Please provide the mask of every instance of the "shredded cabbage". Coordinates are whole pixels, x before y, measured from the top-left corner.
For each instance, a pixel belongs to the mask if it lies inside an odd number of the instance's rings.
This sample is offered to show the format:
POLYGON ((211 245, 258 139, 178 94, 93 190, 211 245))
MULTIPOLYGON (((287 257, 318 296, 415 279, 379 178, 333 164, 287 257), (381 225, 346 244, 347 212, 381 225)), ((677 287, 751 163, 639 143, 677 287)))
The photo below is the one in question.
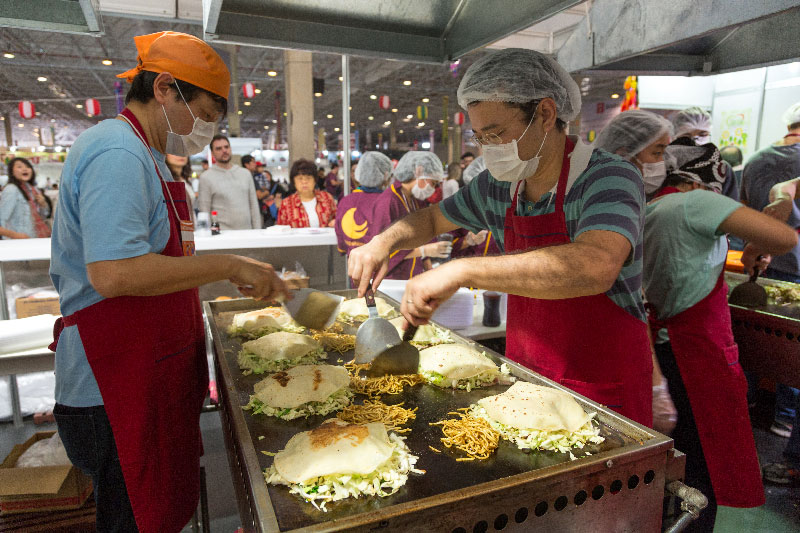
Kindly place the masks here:
POLYGON ((246 339, 253 340, 275 332, 283 331, 293 333, 302 333, 306 330, 298 324, 289 323, 281 327, 266 327, 256 330, 251 330, 239 327, 240 328, 235 328, 232 324, 227 330, 229 335, 246 339))
POLYGON ((600 429, 592 422, 596 414, 591 412, 589 421, 576 431, 570 432, 566 430, 553 431, 530 429, 524 429, 507 426, 491 418, 483 407, 473 404, 470 408, 469 414, 487 420, 492 427, 500 433, 502 437, 515 443, 519 449, 531 449, 546 450, 570 454, 571 461, 577 458, 571 453, 571 449, 582 449, 587 443, 598 444, 602 443, 605 439, 599 435, 600 429))
MULTIPOLYGON (((350 315, 349 313, 342 312, 337 315, 337 321, 343 322, 349 324, 353 324, 359 322, 363 322, 369 319, 369 314, 350 315)), ((391 319, 400 316, 400 314, 396 309, 392 309, 387 312, 379 314, 379 318, 391 319)))
POLYGON ((407 482, 409 472, 424 474, 422 470, 414 468, 419 457, 412 455, 403 438, 393 433, 389 433, 389 438, 393 447, 392 455, 373 472, 367 475, 351 474, 339 474, 313 478, 301 483, 291 483, 282 478, 273 465, 263 471, 267 484, 287 485, 292 493, 296 494, 323 512, 327 512, 326 505, 331 502, 341 500, 349 497, 372 496, 388 497, 398 491, 407 482))
POLYGON ((486 386, 490 386, 499 382, 512 382, 516 379, 510 375, 510 368, 504 362, 499 370, 493 369, 487 370, 475 376, 457 380, 449 380, 440 373, 433 371, 420 371, 420 373, 429 383, 442 388, 464 389, 470 391, 475 388, 480 388, 486 386))
POLYGON ((764 288, 770 298, 774 299, 777 303, 782 304, 795 303, 800 301, 800 287, 794 284, 776 284, 764 286, 764 288))
POLYGON ((429 347, 441 344, 450 344, 455 342, 450 332, 432 324, 435 331, 434 337, 427 341, 419 341, 413 340, 409 343, 419 348, 429 347))
POLYGON ((322 360, 327 359, 327 354, 322 347, 321 347, 300 357, 292 359, 281 359, 273 360, 263 359, 259 356, 243 349, 238 353, 237 360, 239 366, 243 371, 244 375, 248 375, 252 373, 259 374, 267 372, 275 372, 299 365, 307 365, 316 364, 322 360))
POLYGON ((297 407, 293 408, 272 407, 266 404, 254 395, 251 395, 250 400, 247 405, 242 408, 246 410, 252 410, 253 414, 263 414, 269 416, 274 416, 283 420, 290 420, 302 417, 307 417, 315 415, 326 415, 336 411, 340 410, 350 404, 354 395, 352 391, 348 387, 344 387, 330 396, 324 402, 308 402, 297 407))

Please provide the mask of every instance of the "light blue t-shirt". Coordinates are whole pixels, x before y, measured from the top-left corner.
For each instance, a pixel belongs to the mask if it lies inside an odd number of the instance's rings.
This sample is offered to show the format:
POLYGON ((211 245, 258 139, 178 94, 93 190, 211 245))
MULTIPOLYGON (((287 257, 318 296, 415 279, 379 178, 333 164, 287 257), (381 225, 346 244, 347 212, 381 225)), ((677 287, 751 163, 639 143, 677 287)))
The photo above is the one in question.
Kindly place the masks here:
MULTIPOLYGON (((98 261, 124 259, 162 251, 168 242, 170 227, 161 186, 148 150, 126 122, 112 119, 103 121, 80 135, 69 151, 61 176, 59 200, 52 234, 50 276, 59 294, 61 311, 65 317, 100 301, 104 298, 95 291, 88 279, 86 265, 98 261)), ((63 329, 57 348, 55 364, 55 398, 58 403, 75 407, 85 407, 104 404, 98 386, 87 360, 77 325, 63 329)), ((154 149, 153 153, 165 180, 172 180, 163 155, 154 149)))
POLYGON ((712 291, 724 267, 727 254, 727 245, 724 233, 719 230, 720 224, 743 205, 723 195, 704 190, 695 190, 690 192, 670 194, 647 204, 644 232, 644 251, 643 286, 646 300, 656 308, 658 319, 665 319, 676 315, 698 303, 712 291))

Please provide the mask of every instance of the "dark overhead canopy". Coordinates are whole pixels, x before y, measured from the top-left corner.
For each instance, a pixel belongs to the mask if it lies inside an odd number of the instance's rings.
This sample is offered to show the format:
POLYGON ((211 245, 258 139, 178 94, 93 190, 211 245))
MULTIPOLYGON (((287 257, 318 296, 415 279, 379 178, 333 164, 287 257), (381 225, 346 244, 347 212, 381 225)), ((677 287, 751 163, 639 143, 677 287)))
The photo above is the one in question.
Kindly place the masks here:
POLYGON ((800 39, 797 32, 800 27, 800 0, 717 1, 709 0, 596 0, 592 5, 589 15, 575 30, 557 54, 558 61, 571 72, 591 70, 689 75, 696 74, 713 74, 796 60, 800 55, 800 39))
POLYGON ((67 33, 88 34, 99 36, 103 36, 103 28, 99 12, 98 0, 2 0, 0 4, 0 27, 13 27, 34 30, 51 31, 67 33))
POLYGON ((206 41, 329 52, 433 63, 441 63, 458 58, 469 52, 534 24, 581 2, 580 0, 337 0, 206 0, 204 4, 203 27, 206 41))

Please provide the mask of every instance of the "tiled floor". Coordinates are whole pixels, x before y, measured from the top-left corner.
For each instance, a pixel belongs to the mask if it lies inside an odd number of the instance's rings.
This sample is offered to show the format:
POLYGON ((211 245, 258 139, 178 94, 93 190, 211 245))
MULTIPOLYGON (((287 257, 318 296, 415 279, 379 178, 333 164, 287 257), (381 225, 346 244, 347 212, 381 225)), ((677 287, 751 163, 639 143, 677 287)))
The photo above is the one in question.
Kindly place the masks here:
MULTIPOLYGON (((205 413, 201 418, 205 451, 203 463, 206 468, 211 524, 211 531, 215 533, 234 533, 239 525, 238 513, 218 415, 214 413, 205 413)), ((800 488, 784 488, 766 485, 767 502, 764 506, 754 509, 737 509, 721 507, 717 516, 716 533, 760 532, 779 533, 800 531, 800 488)), ((765 424, 769 423, 768 408, 753 414, 754 433, 762 464, 780 460, 786 440, 767 432, 765 424)), ((16 429, 9 423, 0 423, 0 458, 5 457, 16 442, 22 442, 35 432, 55 429, 54 424, 35 426, 29 417, 22 428, 16 429)))

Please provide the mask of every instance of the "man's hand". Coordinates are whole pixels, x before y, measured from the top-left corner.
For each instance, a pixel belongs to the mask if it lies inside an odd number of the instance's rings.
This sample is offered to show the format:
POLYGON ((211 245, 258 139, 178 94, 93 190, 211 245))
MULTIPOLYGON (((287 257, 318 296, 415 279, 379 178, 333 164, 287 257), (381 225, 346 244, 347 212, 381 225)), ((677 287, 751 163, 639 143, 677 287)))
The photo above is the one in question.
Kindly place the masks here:
POLYGON ((486 240, 488 234, 488 230, 482 230, 477 233, 468 232, 465 238, 465 242, 466 246, 473 246, 481 244, 486 240))
POLYGON ((408 322, 417 326, 427 323, 434 312, 441 304, 454 294, 463 283, 460 279, 461 271, 458 261, 453 261, 414 277, 407 283, 401 304, 401 311, 408 322))
POLYGON ((753 268, 758 268, 759 272, 763 272, 767 268, 771 261, 771 256, 762 252, 762 251, 751 243, 748 243, 745 247, 741 259, 744 266, 744 271, 749 275, 753 275, 754 272, 753 268), (760 260, 756 259, 761 256, 760 260))
POLYGON ((789 197, 785 197, 776 200, 764 207, 763 213, 771 217, 779 220, 783 222, 787 222, 792 212, 793 204, 793 199, 789 197))
POLYGON ((284 282, 278 277, 271 265, 257 261, 253 259, 241 256, 234 256, 236 263, 235 273, 228 280, 237 286, 241 294, 259 300, 274 300, 280 297, 291 298, 290 293, 284 282))
POLYGON ((370 242, 351 251, 348 260, 348 271, 350 276, 357 285, 358 293, 358 297, 363 297, 371 280, 373 289, 376 290, 388 271, 388 264, 390 251, 381 244, 379 237, 375 237, 370 242))
POLYGON ((421 255, 424 258, 428 257, 435 258, 448 258, 452 251, 452 243, 448 241, 438 241, 436 242, 427 244, 420 247, 421 255))

